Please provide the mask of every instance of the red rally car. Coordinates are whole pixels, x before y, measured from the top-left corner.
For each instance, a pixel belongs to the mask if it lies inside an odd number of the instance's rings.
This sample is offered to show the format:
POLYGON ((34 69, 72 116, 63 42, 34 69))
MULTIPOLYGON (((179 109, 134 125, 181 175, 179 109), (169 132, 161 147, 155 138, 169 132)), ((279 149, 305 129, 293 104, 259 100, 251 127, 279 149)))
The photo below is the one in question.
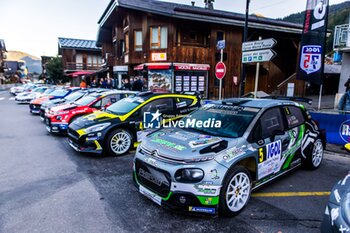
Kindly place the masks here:
POLYGON ((64 134, 67 132, 68 126, 72 121, 79 117, 105 108, 123 98, 136 94, 138 92, 126 91, 120 91, 114 90, 112 91, 96 92, 86 96, 80 99, 75 102, 69 104, 65 104, 57 106, 51 108, 49 112, 45 113, 45 121, 47 130, 52 133, 64 134))

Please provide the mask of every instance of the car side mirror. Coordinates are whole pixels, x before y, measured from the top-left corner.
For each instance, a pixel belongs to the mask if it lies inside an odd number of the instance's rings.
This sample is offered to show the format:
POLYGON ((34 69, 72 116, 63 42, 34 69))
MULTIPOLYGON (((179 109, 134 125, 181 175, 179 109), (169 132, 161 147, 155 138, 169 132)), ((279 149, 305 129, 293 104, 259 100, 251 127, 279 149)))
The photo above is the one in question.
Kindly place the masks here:
POLYGON ((270 137, 270 141, 272 142, 275 141, 275 137, 278 136, 284 135, 286 133, 282 130, 276 129, 276 131, 275 129, 270 137))

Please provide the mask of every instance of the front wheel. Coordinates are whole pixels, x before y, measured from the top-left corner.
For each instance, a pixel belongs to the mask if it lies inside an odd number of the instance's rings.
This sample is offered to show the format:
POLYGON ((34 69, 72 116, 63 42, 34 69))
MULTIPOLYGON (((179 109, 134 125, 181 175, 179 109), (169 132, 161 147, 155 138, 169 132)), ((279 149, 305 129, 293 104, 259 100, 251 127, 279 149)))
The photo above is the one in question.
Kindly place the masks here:
POLYGON ((223 186, 220 193, 220 198, 219 209, 221 214, 228 216, 234 216, 238 214, 245 207, 248 202, 250 198, 251 188, 252 184, 251 183, 251 179, 249 171, 243 167, 239 166, 230 170, 224 181, 223 186))
POLYGON ((122 129, 116 129, 111 132, 108 137, 107 143, 107 147, 109 154, 116 156, 120 156, 125 154, 130 150, 133 143, 133 139, 131 134, 128 130, 122 129))
POLYGON ((312 146, 312 150, 311 148, 310 151, 312 153, 309 153, 304 161, 306 168, 313 170, 317 169, 321 165, 323 158, 324 149, 323 144, 321 139, 317 139, 312 146))

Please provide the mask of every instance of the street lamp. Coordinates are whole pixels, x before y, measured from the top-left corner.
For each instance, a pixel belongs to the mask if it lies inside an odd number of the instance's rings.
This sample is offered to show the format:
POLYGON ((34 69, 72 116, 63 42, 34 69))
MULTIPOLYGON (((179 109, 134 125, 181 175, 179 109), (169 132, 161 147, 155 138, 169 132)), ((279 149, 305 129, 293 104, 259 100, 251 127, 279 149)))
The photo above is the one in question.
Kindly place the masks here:
MULTIPOLYGON (((246 0, 246 5, 245 18, 245 22, 243 38, 243 42, 245 42, 247 41, 248 33, 248 26, 249 8, 250 0, 246 0)), ((245 87, 246 65, 242 63, 241 68, 241 83, 239 96, 242 96, 244 93, 245 87)))

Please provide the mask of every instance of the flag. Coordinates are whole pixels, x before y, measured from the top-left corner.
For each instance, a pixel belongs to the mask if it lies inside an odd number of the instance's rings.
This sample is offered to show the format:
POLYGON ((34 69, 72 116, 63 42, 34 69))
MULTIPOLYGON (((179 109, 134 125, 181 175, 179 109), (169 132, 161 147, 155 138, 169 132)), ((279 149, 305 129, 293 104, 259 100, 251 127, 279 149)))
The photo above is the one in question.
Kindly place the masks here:
POLYGON ((307 4, 306 8, 304 24, 301 42, 300 51, 299 63, 297 75, 297 79, 307 81, 316 84, 322 84, 322 80, 324 64, 325 48, 326 36, 327 30, 328 14, 328 10, 329 0, 307 0, 307 4))

